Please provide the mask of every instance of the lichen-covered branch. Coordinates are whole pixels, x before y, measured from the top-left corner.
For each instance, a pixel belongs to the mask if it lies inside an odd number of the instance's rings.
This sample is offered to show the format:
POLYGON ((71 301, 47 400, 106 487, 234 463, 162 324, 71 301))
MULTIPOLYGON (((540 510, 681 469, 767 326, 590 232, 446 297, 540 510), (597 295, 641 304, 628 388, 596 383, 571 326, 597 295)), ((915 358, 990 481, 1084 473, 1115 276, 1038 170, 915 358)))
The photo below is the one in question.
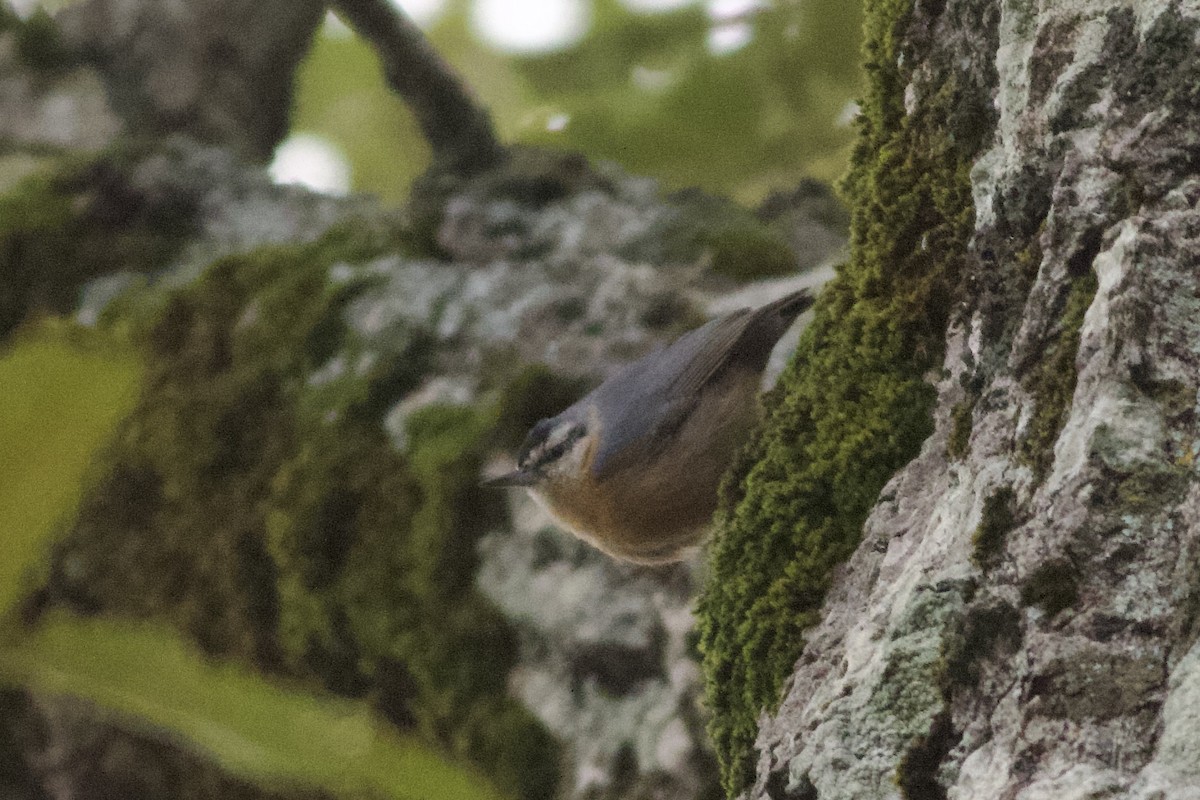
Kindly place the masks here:
POLYGON ((219 0, 191 0, 181 3, 148 2, 144 0, 90 0, 69 7, 56 16, 65 47, 82 61, 96 68, 105 82, 110 103, 130 132, 154 138, 175 132, 201 141, 229 147, 243 155, 260 161, 269 157, 288 128, 295 68, 304 54, 325 10, 322 0, 268 0, 230 3, 219 0))

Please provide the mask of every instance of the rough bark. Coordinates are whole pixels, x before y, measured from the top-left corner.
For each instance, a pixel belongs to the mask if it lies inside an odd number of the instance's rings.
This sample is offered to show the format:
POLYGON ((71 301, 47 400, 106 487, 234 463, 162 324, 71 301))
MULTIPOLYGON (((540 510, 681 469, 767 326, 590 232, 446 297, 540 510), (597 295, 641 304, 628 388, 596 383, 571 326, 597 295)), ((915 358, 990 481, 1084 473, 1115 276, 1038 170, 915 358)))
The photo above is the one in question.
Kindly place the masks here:
POLYGON ((873 73, 877 88, 901 97, 909 120, 930 107, 948 81, 987 85, 997 113, 994 131, 974 155, 970 181, 975 209, 969 235, 958 244, 966 259, 935 382, 934 430, 915 457, 888 482, 866 521, 861 542, 835 577, 816 624, 809 628, 781 705, 760 720, 754 778, 746 798, 1045 798, 1186 798, 1200 796, 1200 649, 1197 620, 1200 579, 1200 212, 1199 6, 1192 2, 1005 4, 950 0, 916 5, 892 17, 900 71, 873 73))

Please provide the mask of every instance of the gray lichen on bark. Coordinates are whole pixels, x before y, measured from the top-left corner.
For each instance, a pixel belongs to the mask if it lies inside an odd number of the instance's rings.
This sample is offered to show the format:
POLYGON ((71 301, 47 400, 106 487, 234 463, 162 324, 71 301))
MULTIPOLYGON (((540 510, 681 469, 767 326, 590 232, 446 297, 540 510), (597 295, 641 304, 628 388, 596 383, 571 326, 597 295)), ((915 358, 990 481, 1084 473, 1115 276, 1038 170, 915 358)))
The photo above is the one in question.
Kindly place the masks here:
MULTIPOLYGON (((894 796, 972 798, 1194 797, 1200 795, 1198 596, 1200 592, 1200 227, 1197 131, 1200 127, 1200 7, 1192 2, 1006 4, 1002 5, 996 50, 965 59, 963 69, 996 69, 997 131, 971 172, 976 215, 964 301, 948 331, 933 436, 887 486, 866 524, 862 544, 840 572, 777 713, 761 722, 757 779, 748 797, 884 798, 894 796)), ((972 25, 991 3, 951 2, 915 5, 913 31, 972 25)), ((917 80, 904 89, 910 113, 923 103, 923 88, 917 80)))

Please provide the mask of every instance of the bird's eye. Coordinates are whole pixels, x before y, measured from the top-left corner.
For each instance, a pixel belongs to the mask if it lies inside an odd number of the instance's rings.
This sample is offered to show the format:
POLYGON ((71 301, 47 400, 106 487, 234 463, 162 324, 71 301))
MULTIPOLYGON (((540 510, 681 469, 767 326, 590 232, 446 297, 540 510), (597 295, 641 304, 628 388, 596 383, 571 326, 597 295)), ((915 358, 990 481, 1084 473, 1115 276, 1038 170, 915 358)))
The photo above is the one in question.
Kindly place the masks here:
POLYGON ((555 428, 539 442, 532 445, 528 451, 523 453, 519 465, 523 468, 531 466, 542 466, 552 463, 567 453, 575 443, 586 434, 586 429, 582 424, 574 423, 567 425, 561 425, 555 428))
POLYGON ((518 466, 524 468, 533 460, 532 456, 536 454, 537 450, 544 445, 553 428, 552 419, 541 419, 530 430, 518 451, 517 460, 518 466))

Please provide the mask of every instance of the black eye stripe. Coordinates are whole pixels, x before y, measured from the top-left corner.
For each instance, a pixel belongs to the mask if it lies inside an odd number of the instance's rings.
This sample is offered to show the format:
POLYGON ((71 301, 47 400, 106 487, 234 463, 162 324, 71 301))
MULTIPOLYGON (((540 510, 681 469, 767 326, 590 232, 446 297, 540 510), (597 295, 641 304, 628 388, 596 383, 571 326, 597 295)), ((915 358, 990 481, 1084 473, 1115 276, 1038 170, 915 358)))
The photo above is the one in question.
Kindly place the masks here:
POLYGON ((539 463, 544 464, 555 460, 563 455, 567 450, 568 443, 565 441, 545 452, 539 460, 539 463))
POLYGON ((530 446, 523 448, 517 463, 523 468, 534 468, 543 466, 556 460, 568 452, 572 445, 586 434, 586 429, 581 425, 575 425, 568 432, 562 441, 556 445, 539 453, 538 447, 544 444, 544 433, 543 441, 535 443, 530 446))
POLYGON ((542 444, 553 428, 552 422, 548 419, 541 419, 529 431, 518 452, 517 461, 519 466, 525 467, 540 444, 542 444))

